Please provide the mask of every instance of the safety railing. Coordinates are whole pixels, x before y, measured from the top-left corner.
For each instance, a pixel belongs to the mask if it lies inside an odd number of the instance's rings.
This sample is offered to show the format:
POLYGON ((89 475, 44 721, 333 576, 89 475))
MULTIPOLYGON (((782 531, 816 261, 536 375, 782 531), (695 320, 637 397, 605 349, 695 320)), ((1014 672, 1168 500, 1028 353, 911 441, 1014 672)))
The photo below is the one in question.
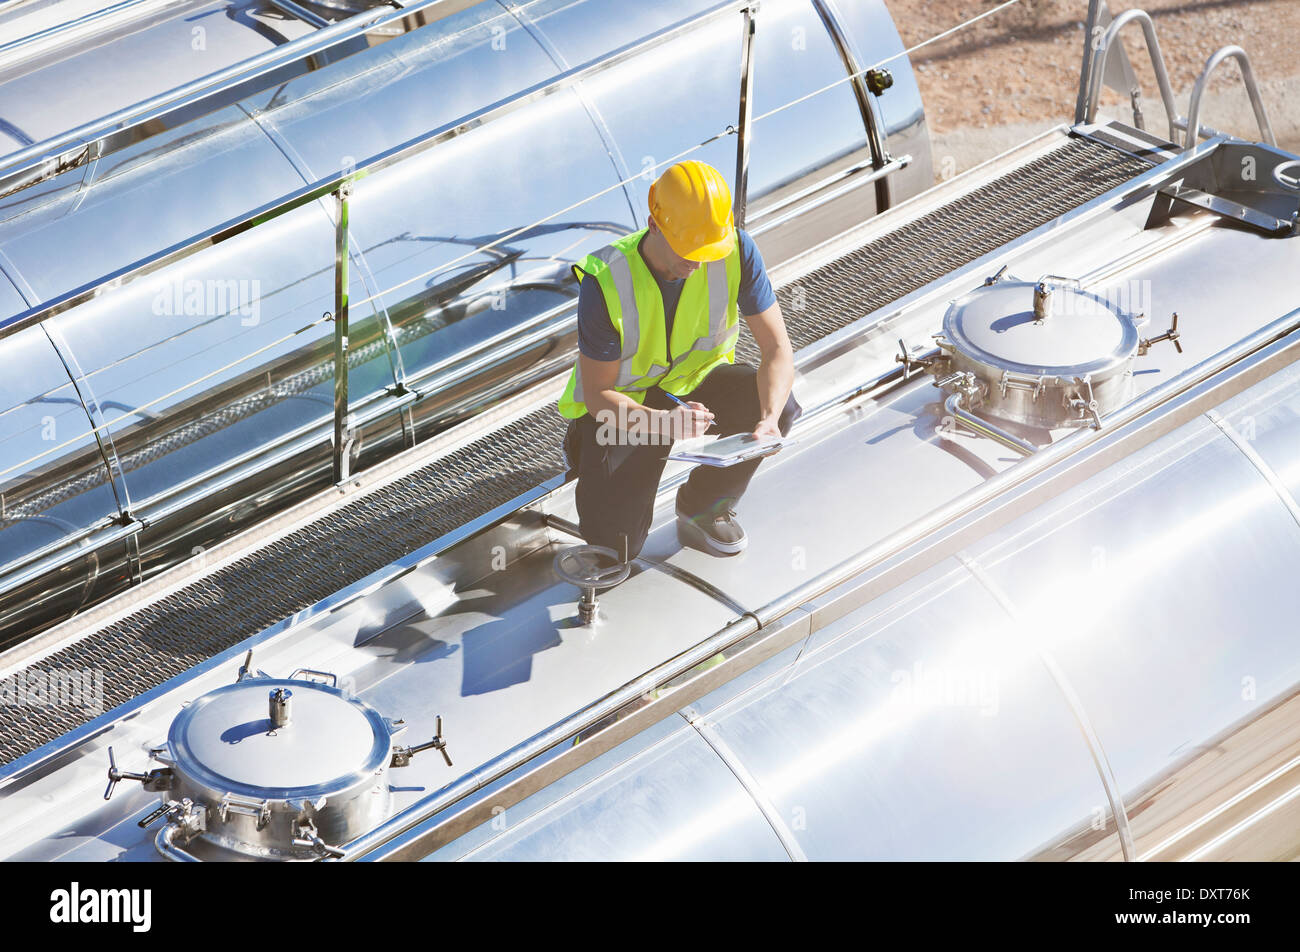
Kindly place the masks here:
MULTIPOLYGON (((1124 12, 1114 19, 1101 39, 1092 60, 1086 88, 1084 121, 1091 123, 1095 122, 1109 54, 1123 28, 1134 21, 1141 24, 1160 94, 1168 118, 1170 142, 1176 141, 1178 116, 1174 96, 1167 69, 1151 17, 1146 12, 1139 9, 1133 9, 1124 12)), ((1136 127, 1143 128, 1139 98, 1141 91, 1135 88, 1131 93, 1136 127)))
MULTIPOLYGON (((1085 57, 1085 82, 1080 91, 1081 112, 1077 120, 1090 124, 1096 121, 1108 58, 1122 30, 1132 22, 1140 23, 1169 125, 1169 141, 1177 145, 1179 131, 1184 132, 1183 149, 1187 151, 1195 147, 1202 135, 1218 135, 1218 130, 1201 126, 1200 115, 1204 96, 1211 78, 1220 65, 1228 59, 1235 59, 1239 64, 1243 81, 1264 142, 1274 146, 1276 142, 1247 54, 1240 46, 1230 45, 1217 50, 1210 58, 1194 84, 1187 118, 1179 115, 1165 62, 1151 16, 1143 10, 1133 9, 1123 12, 1113 20, 1091 53, 1085 57)), ((1135 87, 1130 93, 1136 128, 1144 129, 1140 101, 1140 89, 1135 87)))
POLYGON ((1191 150, 1199 141, 1201 128, 1199 119, 1204 95, 1212 75, 1222 63, 1229 59, 1235 59, 1239 65, 1243 81, 1264 141, 1271 146, 1277 144, 1259 92, 1248 56, 1240 46, 1230 45, 1217 50, 1210 58, 1195 82, 1191 96, 1186 126, 1185 152, 1191 150))

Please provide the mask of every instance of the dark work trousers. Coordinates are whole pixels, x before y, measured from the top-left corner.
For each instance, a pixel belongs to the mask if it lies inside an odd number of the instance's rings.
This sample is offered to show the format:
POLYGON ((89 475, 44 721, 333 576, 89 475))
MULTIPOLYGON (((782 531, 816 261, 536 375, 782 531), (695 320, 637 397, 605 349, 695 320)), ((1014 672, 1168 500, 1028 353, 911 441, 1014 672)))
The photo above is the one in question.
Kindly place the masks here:
MULTIPOLYGON (((668 442, 646 445, 602 445, 597 436, 602 426, 589 414, 571 422, 565 436, 565 452, 572 472, 577 474, 576 501, 582 534, 589 544, 608 546, 623 555, 635 559, 643 547, 652 521, 655 497, 671 446, 668 442)), ((685 400, 701 403, 716 415, 708 435, 723 436, 751 432, 760 419, 761 411, 756 382, 757 369, 744 364, 719 364, 685 400)), ((758 459, 723 468, 698 465, 691 473, 684 488, 683 503, 694 516, 716 507, 734 508, 763 459, 758 459)), ((786 435, 803 410, 791 394, 779 419, 779 430, 786 435)), ((675 406, 657 386, 646 393, 645 406, 669 411, 675 406)))

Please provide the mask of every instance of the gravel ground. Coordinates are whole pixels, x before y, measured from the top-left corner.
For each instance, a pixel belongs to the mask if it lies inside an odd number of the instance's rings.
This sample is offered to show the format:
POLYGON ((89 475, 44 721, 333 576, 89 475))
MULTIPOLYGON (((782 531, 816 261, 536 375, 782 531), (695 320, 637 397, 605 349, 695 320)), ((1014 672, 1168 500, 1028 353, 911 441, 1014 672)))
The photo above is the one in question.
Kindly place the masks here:
MULTIPOLYGON (((934 143, 936 176, 942 179, 999 153, 1039 131, 1072 119, 1081 61, 1086 0, 1023 0, 970 28, 912 54, 934 143)), ((1111 1, 1113 13, 1138 5, 1152 15, 1173 86, 1183 113, 1195 78, 1214 49, 1230 43, 1241 44, 1249 54, 1280 146, 1300 152, 1300 0, 1151 0, 1137 4, 1111 1)), ((998 5, 993 0, 886 0, 906 45, 911 46, 998 5)), ((1220 68, 1207 96, 1205 121, 1219 128, 1255 137, 1256 128, 1235 62, 1220 68)), ((1155 81, 1138 25, 1125 29, 1124 41, 1146 97, 1155 96, 1155 81)), ((1103 112, 1131 121, 1131 112, 1117 94, 1106 92, 1103 112)), ((1163 107, 1149 100, 1144 108, 1151 130, 1164 127, 1163 107)))

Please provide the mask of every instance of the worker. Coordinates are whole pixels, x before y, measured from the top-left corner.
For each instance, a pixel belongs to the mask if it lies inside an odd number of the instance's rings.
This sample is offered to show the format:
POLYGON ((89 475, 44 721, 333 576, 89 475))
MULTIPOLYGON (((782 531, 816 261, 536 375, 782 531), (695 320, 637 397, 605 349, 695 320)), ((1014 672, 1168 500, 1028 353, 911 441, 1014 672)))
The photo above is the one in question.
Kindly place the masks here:
MULTIPOLYGON (((626 562, 639 555, 650 528, 660 478, 674 439, 746 433, 761 439, 785 435, 802 411, 792 395, 793 353, 777 300, 752 237, 734 226, 730 190, 720 172, 701 161, 684 161, 666 170, 649 189, 649 226, 615 241, 573 267, 579 284, 577 361, 558 408, 570 422, 563 442, 570 473, 577 475, 576 500, 581 532, 588 543, 610 547, 626 562), (745 319, 762 354, 759 368, 733 362, 740 329, 738 316, 745 319)), ((679 541, 720 556, 745 550, 748 540, 735 508, 762 460, 755 459, 728 467, 697 466, 675 496, 679 541)))

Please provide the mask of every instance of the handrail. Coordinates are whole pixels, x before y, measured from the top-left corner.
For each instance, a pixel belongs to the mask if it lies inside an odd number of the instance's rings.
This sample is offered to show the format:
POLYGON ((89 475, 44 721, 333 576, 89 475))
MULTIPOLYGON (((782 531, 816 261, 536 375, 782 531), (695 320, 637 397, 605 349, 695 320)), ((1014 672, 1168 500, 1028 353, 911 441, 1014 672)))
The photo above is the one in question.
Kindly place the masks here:
POLYGON ((1104 34, 1094 59, 1087 86, 1085 121, 1089 123, 1095 122, 1107 58, 1112 44, 1125 26, 1136 20, 1141 24, 1169 124, 1169 137, 1171 142, 1177 142, 1177 112, 1172 88, 1151 17, 1144 10, 1132 9, 1118 15, 1104 34))
POLYGON ((870 161, 861 163, 813 184, 761 211, 758 225, 747 230, 753 236, 758 236, 782 225, 796 217, 804 215, 861 187, 879 182, 911 165, 913 158, 910 153, 896 157, 891 157, 885 165, 875 169, 870 161), (830 186, 834 187, 810 201, 803 200, 830 186), (772 218, 780 209, 789 209, 772 218))
MULTIPOLYGON (((866 71, 862 69, 861 56, 851 36, 845 27, 835 6, 826 0, 814 0, 814 5, 850 74, 855 76, 852 86, 866 132, 873 168, 880 170, 894 162, 887 147, 885 122, 876 99, 870 92, 866 79, 866 71)), ((877 213, 888 209, 892 204, 892 196, 887 177, 877 175, 875 182, 877 213)))
POLYGON ((1210 77, 1217 67, 1229 58, 1236 59, 1240 66, 1243 80, 1265 143, 1276 147, 1276 141, 1255 80, 1248 55, 1239 45, 1229 45, 1221 48, 1212 55, 1194 84, 1189 108, 1184 151, 1188 151, 1195 147, 1199 140, 1200 128, 1199 120, 1203 96, 1210 77))
POLYGON ((734 182, 733 207, 733 219, 736 227, 744 227, 748 200, 748 180, 753 97, 752 93, 755 65, 755 50, 756 14, 760 4, 755 3, 742 9, 744 20, 740 71, 741 75, 737 125, 737 151, 734 182))

